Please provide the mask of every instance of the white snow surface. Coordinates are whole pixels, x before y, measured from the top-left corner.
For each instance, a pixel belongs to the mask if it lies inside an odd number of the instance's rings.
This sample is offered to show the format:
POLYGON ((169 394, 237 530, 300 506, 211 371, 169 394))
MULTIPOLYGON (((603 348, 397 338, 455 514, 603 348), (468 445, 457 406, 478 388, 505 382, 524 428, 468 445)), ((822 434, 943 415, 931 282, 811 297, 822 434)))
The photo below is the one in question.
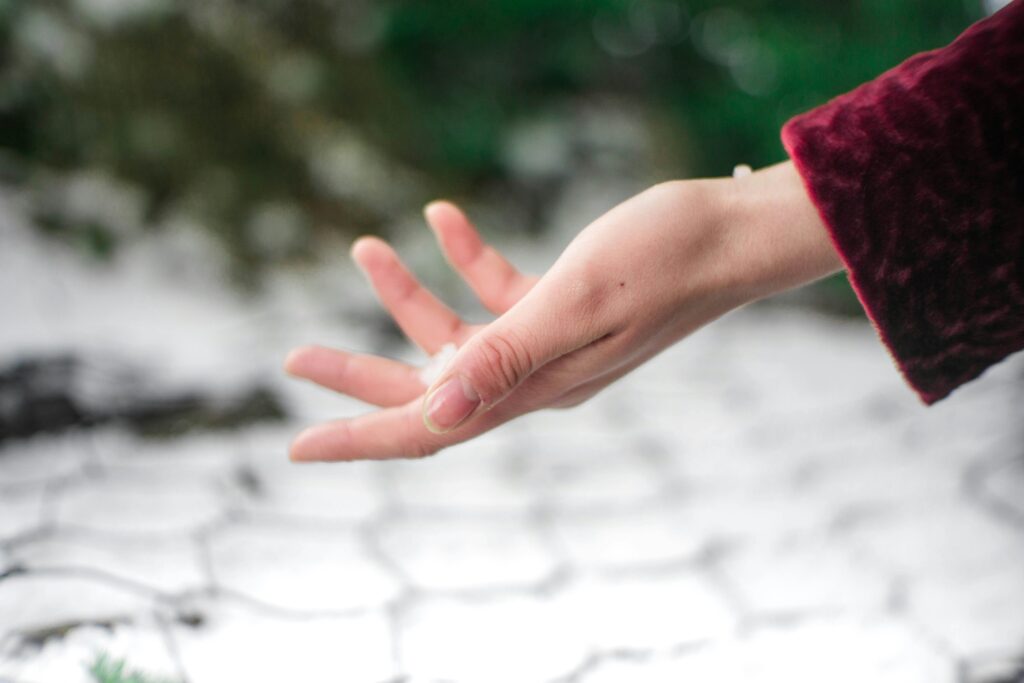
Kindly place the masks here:
POLYGON ((337 324, 349 309, 370 304, 369 290, 343 261, 345 250, 341 245, 338 258, 311 272, 299 270, 274 274, 259 295, 246 294, 227 284, 222 249, 197 227, 182 223, 157 234, 128 239, 109 263, 103 263, 30 228, 19 196, 10 192, 0 192, 0 352, 3 359, 75 353, 95 367, 125 363, 140 371, 146 380, 164 390, 203 387, 216 393, 260 380, 303 395, 308 393, 285 379, 279 368, 288 349, 312 341, 357 350, 368 350, 370 337, 355 327, 337 324))
MULTIPOLYGON (((0 360, 63 352, 138 366, 157 387, 224 390, 259 379, 281 392, 294 417, 287 423, 154 443, 114 430, 40 437, 0 451, 0 570, 23 564, 27 571, 0 579, 0 682, 92 683, 84 668, 101 651, 153 675, 197 683, 281 681, 421 682, 685 681, 817 683, 824 680, 926 683, 986 680, 970 674, 1017 661, 1024 641, 1024 546, 1019 411, 1023 357, 1001 365, 933 409, 924 409, 899 377, 869 326, 791 309, 755 307, 727 316, 646 365, 578 410, 541 412, 424 460, 300 466, 286 462, 285 442, 303 424, 366 411, 366 405, 284 377, 280 365, 288 348, 312 342, 368 353, 381 351, 363 316, 377 306, 339 244, 337 258, 307 269, 273 273, 257 297, 227 287, 217 246, 189 225, 129 241, 110 264, 96 264, 30 228, 17 194, 0 192, 0 360), (40 644, 24 635, 57 630, 40 644), (178 618, 182 613, 202 616, 199 626, 178 618)), ((423 371, 428 384, 455 352, 447 347, 423 371)), ((557 249, 545 244, 529 256, 539 264, 557 249)))

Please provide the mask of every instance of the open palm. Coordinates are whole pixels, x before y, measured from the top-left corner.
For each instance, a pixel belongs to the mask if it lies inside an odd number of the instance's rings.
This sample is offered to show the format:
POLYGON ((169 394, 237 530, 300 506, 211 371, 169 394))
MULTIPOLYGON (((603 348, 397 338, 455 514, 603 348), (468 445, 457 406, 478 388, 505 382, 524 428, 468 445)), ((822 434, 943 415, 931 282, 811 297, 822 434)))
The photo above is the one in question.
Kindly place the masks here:
POLYGON ((621 203, 582 230, 541 278, 522 274, 482 239, 460 210, 447 202, 428 206, 427 217, 448 260, 497 318, 487 325, 469 325, 420 285, 387 244, 373 237, 358 240, 352 256, 368 276, 381 301, 410 339, 432 355, 451 342, 460 350, 429 391, 425 391, 418 369, 392 360, 313 347, 295 350, 286 363, 290 373, 381 407, 377 412, 308 429, 297 438, 290 453, 295 460, 345 460, 424 456, 477 435, 518 416, 538 409, 575 406, 691 333, 740 305, 835 272, 842 265, 793 165, 787 161, 741 179, 702 179, 661 183, 621 203))
MULTIPOLYGON (((303 434, 304 440, 312 438, 324 443, 339 459, 420 456, 437 439, 422 425, 421 406, 426 389, 418 368, 392 359, 315 346, 299 347, 288 356, 285 367, 290 374, 377 406, 383 410, 362 417, 327 424, 303 434)), ((413 275, 388 243, 369 236, 354 243, 352 257, 366 275, 379 299, 408 338, 428 354, 436 354, 446 343, 461 346, 486 325, 469 324, 425 288, 413 275)), ((484 243, 475 227, 458 207, 445 201, 430 204, 424 213, 447 261, 462 277, 487 309, 499 317, 520 300, 540 278, 522 273, 494 248, 484 243)))

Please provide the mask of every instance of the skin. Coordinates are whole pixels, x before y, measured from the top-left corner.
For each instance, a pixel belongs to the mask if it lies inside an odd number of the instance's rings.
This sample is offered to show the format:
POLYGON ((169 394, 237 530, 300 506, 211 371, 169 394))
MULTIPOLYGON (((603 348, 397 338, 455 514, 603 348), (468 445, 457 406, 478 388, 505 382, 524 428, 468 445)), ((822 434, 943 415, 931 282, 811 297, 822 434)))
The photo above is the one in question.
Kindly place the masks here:
POLYGON ((312 427, 296 437, 289 454, 299 462, 423 457, 476 436, 534 410, 577 406, 666 348, 733 309, 834 273, 843 266, 794 166, 788 161, 740 178, 703 179, 659 184, 619 205, 583 230, 542 277, 520 273, 494 248, 485 244, 466 216, 453 204, 435 201, 424 212, 446 258, 496 318, 487 325, 469 325, 416 281, 391 247, 378 238, 362 238, 353 245, 352 256, 406 336, 431 355, 453 342, 460 350, 441 378, 428 389, 420 382, 418 369, 390 359, 313 346, 294 349, 284 364, 289 373, 380 407, 376 412, 312 427))

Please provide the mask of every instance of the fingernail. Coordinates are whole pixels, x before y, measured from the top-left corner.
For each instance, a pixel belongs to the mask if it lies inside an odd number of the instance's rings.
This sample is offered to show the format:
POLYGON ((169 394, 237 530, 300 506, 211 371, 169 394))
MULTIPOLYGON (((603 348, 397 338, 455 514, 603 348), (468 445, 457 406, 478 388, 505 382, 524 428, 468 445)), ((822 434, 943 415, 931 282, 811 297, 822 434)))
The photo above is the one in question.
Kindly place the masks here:
POLYGON ((480 398, 468 381, 460 377, 453 377, 432 393, 426 400, 424 412, 424 420, 428 429, 435 433, 441 433, 449 431, 459 426, 477 409, 481 402, 480 398))

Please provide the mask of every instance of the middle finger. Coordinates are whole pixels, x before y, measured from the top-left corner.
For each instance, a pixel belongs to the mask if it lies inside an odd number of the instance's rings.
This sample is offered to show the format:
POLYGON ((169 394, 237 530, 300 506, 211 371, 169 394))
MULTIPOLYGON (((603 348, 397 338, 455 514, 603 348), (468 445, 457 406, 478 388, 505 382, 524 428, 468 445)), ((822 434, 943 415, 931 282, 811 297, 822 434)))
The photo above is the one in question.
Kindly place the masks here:
POLYGON ((466 325, 459 316, 446 306, 418 282, 387 243, 377 238, 366 237, 357 240, 352 250, 353 258, 367 276, 383 306, 387 309, 404 333, 416 344, 429 354, 436 354, 444 344, 457 342, 467 335, 466 325))

